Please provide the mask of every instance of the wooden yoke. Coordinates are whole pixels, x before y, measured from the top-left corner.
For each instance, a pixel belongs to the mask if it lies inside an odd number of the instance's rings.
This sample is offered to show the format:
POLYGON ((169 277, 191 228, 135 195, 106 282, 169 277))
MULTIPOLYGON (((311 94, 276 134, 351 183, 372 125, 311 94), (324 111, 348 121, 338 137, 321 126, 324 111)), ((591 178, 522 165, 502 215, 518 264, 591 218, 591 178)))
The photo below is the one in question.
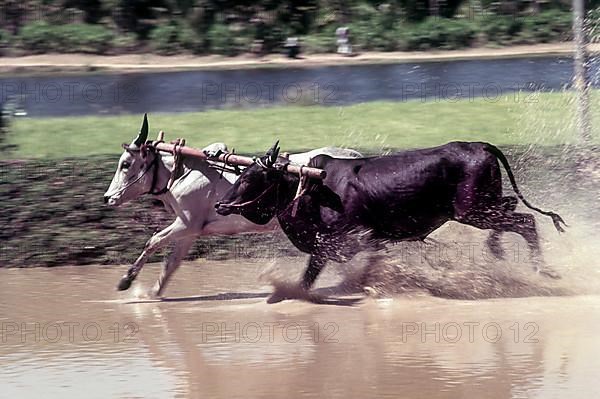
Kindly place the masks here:
MULTIPOLYGON (((223 153, 216 157, 209 157, 201 150, 195 148, 182 146, 175 144, 170 144, 163 142, 164 136, 164 132, 160 131, 156 141, 150 143, 155 149, 173 154, 180 153, 178 154, 214 161, 221 162, 227 165, 235 165, 247 167, 251 165, 255 162, 254 158, 230 153, 223 153)), ((298 165, 289 163, 284 166, 284 171, 298 175, 318 179, 324 179, 327 171, 302 165, 298 165)))

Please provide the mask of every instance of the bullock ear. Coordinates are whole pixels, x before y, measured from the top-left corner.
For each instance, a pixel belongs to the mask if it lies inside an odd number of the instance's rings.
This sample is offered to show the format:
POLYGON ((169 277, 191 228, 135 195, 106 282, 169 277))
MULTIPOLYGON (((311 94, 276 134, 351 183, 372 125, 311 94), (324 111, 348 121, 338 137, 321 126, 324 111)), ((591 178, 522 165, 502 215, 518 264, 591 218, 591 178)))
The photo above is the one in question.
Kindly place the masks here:
POLYGON ((131 144, 123 143, 122 146, 123 149, 132 154, 139 151, 140 150, 134 147, 133 149, 130 145, 131 144))
POLYGON ((338 194, 337 194, 327 186, 324 184, 320 184, 316 191, 318 199, 320 206, 326 207, 331 209, 339 213, 344 213, 344 208, 341 199, 338 194))

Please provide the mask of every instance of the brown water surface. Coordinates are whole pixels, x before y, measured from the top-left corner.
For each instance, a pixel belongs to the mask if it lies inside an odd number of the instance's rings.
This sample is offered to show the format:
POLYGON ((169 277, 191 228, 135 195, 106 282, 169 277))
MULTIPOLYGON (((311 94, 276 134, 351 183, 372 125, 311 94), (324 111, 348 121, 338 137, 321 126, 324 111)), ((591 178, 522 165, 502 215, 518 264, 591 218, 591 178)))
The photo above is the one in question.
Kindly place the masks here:
MULTIPOLYGON (((133 291, 119 294, 113 288, 124 269, 99 266, 0 270, 0 321, 2 325, 0 353, 2 398, 50 397, 147 398, 191 397, 230 398, 245 397, 319 397, 346 398, 384 397, 403 398, 593 398, 600 389, 600 347, 596 336, 600 326, 600 296, 529 297, 470 301, 442 299, 422 294, 411 294, 381 299, 366 298, 351 306, 347 296, 331 305, 292 301, 267 306, 264 299, 273 287, 257 280, 262 263, 199 261, 185 264, 172 282, 167 301, 154 302, 135 297, 142 287, 149 287, 158 272, 158 265, 148 265, 133 291)), ((332 267, 320 281, 320 287, 330 286, 340 278, 332 267)), ((301 270, 303 258, 282 259, 288 269, 301 270)))

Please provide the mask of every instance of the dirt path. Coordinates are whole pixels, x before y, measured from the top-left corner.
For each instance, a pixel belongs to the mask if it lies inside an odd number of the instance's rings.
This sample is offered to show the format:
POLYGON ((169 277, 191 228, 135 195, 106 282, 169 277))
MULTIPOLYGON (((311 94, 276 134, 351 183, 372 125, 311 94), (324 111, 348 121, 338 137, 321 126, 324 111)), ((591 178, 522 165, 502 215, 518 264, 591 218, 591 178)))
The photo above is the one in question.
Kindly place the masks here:
MULTIPOLYGON (((447 51, 411 52, 369 52, 350 57, 345 57, 334 54, 324 54, 306 55, 301 59, 293 60, 274 54, 259 58, 249 55, 235 57, 182 55, 164 56, 153 54, 135 54, 112 56, 81 54, 50 54, 0 58, 0 72, 13 74, 83 72, 113 71, 117 72, 128 71, 155 71, 201 69, 240 69, 264 67, 309 67, 333 65, 351 65, 367 63, 431 62, 470 59, 491 59, 530 56, 571 55, 574 47, 572 43, 554 43, 550 44, 527 45, 498 48, 481 48, 447 51)), ((589 46, 590 53, 600 53, 600 42, 589 46)))

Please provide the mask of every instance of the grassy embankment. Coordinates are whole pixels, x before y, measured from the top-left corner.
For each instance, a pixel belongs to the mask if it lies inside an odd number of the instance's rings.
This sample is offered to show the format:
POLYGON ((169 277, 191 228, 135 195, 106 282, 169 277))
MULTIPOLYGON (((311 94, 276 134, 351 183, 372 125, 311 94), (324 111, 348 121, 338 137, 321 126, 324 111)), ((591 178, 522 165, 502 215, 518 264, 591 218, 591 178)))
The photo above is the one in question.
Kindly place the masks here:
MULTIPOLYGON (((167 140, 185 136, 189 145, 199 147, 215 141, 225 142, 240 153, 259 153, 267 149, 276 139, 280 139, 284 151, 308 149, 326 145, 338 145, 371 150, 433 146, 452 140, 488 141, 500 145, 516 145, 536 143, 544 145, 577 144, 573 126, 575 113, 574 95, 568 93, 513 93, 501 98, 447 101, 374 102, 344 107, 286 106, 252 110, 221 110, 193 113, 171 114, 149 114, 150 131, 166 130, 167 140)), ((117 154, 121 152, 120 144, 131 140, 137 132, 142 115, 16 119, 5 144, 19 146, 15 152, 1 155, 6 159, 77 157, 102 154, 117 154)), ((600 93, 594 91, 591 109, 595 120, 600 120, 600 93)), ((596 123, 595 139, 600 138, 596 123)))
MULTIPOLYGON (((142 116, 136 116, 21 119, 14 122, 6 142, 19 146, 15 152, 3 155, 0 178, 0 219, 4 227, 0 231, 0 266, 25 266, 94 263, 129 263, 135 258, 153 231, 167 222, 169 218, 147 198, 122 209, 107 209, 102 203, 102 196, 112 177, 122 142, 130 141, 137 131, 142 116)), ((150 114, 151 131, 166 130, 169 138, 186 137, 190 145, 200 147, 215 141, 222 141, 236 147, 239 153, 261 153, 279 137, 286 152, 328 145, 343 145, 373 152, 383 149, 432 146, 453 140, 488 141, 505 147, 513 158, 512 146, 578 144, 573 123, 575 107, 569 94, 543 94, 534 96, 522 94, 518 97, 511 95, 494 102, 477 99, 472 101, 438 102, 372 103, 346 107, 283 107, 246 111, 215 111, 187 114, 150 114)), ((213 238, 199 240, 191 255, 232 256, 240 247, 264 250, 265 245, 276 251, 288 249, 290 244, 249 237, 235 239, 213 238)), ((592 109, 594 120, 600 122, 600 93, 594 92, 592 109)), ((593 143, 599 143, 600 131, 596 122, 593 143)))

